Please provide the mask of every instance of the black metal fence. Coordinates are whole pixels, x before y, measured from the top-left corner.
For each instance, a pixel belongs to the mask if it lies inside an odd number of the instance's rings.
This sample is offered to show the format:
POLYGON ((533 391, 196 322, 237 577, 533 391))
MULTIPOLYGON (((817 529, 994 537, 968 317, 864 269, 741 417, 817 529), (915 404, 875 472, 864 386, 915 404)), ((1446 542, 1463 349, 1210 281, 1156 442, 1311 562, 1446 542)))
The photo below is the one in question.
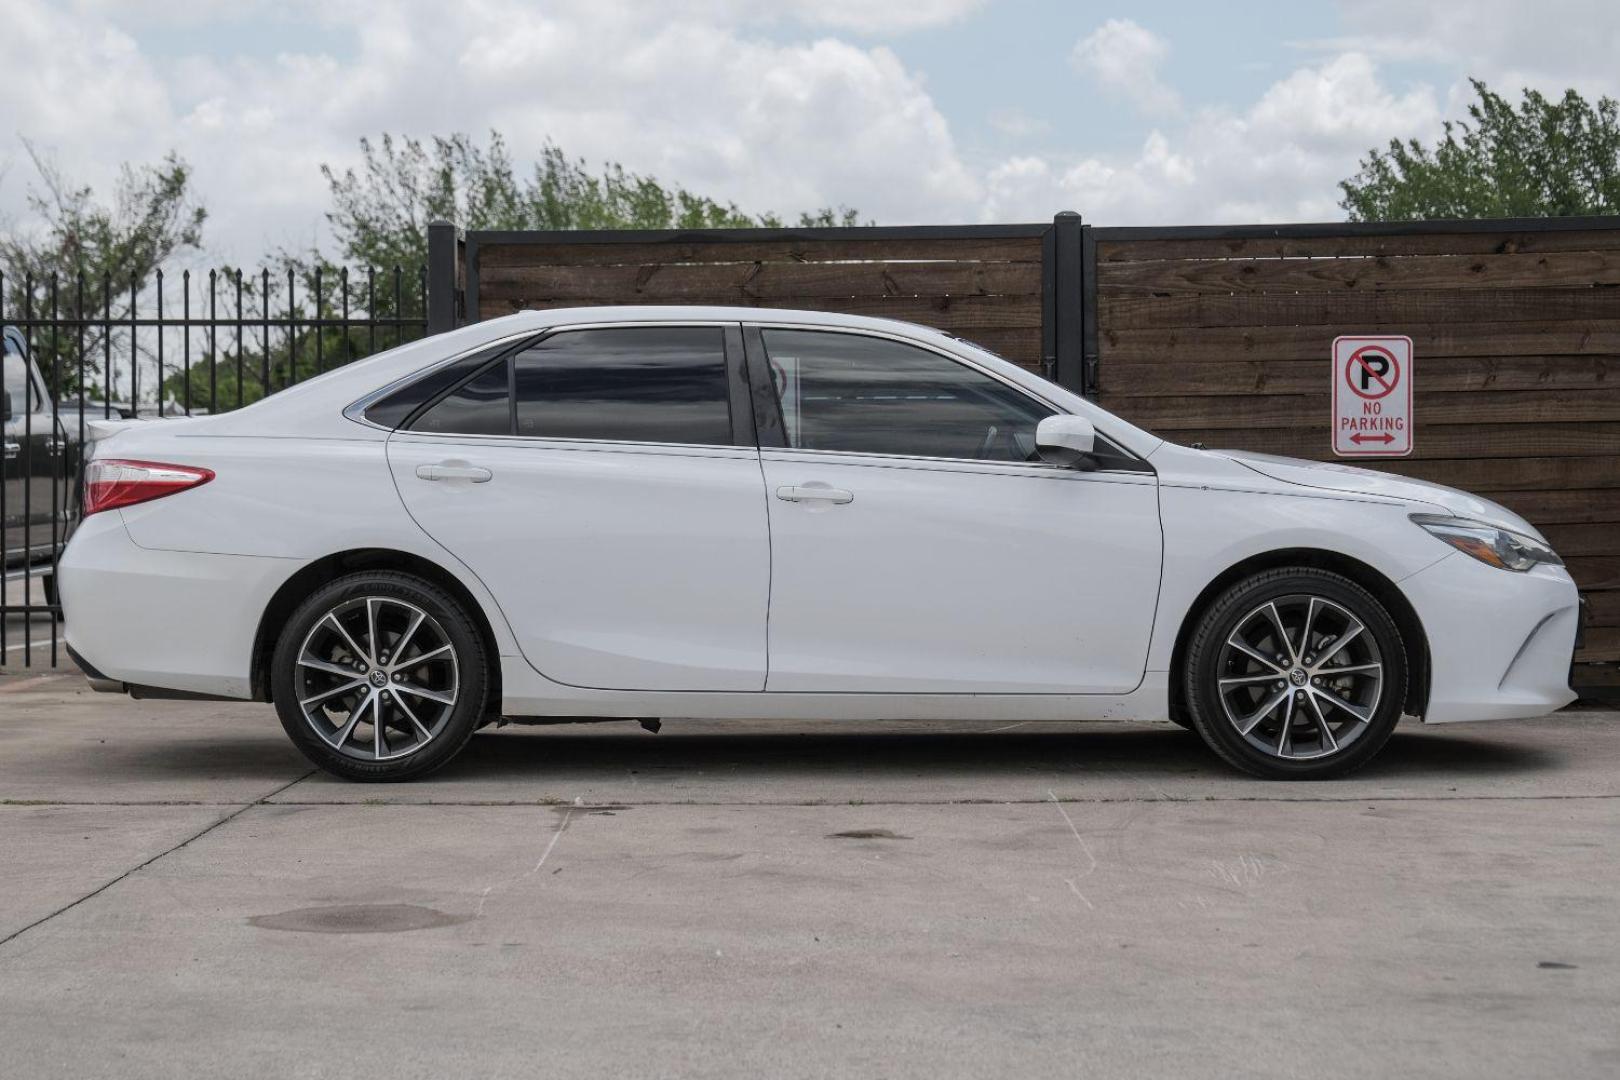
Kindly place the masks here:
POLYGON ((4 455, 0 470, 0 670, 62 664, 61 611, 54 587, 55 564, 78 518, 80 475, 89 423, 97 419, 163 419, 230 411, 332 368, 421 337, 428 332, 428 278, 425 269, 352 270, 325 265, 292 266, 248 272, 238 269, 154 273, 141 280, 9 273, 0 267, 0 382, 3 386, 4 455))

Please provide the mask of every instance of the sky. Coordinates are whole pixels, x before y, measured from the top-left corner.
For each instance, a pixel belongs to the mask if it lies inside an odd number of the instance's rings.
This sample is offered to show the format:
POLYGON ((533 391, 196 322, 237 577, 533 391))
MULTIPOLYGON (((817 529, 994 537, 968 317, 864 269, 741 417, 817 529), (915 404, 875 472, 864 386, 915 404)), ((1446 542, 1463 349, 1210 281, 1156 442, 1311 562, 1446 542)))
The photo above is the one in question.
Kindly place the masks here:
POLYGON ((1342 220, 1337 187, 1369 149, 1393 138, 1434 139, 1444 119, 1463 116, 1472 75, 1514 95, 1522 87, 1620 96, 1620 4, 1598 0, 1253 0, 1239 4, 1164 0, 444 0, 0 0, 5 49, 0 91, 0 229, 31 229, 26 193, 38 182, 24 140, 76 180, 109 192, 122 162, 152 162, 174 149, 194 167, 197 190, 210 212, 205 238, 209 256, 250 264, 270 251, 329 244, 322 162, 340 169, 356 161, 361 136, 501 132, 521 163, 548 138, 592 163, 610 160, 756 212, 848 205, 880 224, 1038 221, 1067 208, 1100 225, 1342 220))

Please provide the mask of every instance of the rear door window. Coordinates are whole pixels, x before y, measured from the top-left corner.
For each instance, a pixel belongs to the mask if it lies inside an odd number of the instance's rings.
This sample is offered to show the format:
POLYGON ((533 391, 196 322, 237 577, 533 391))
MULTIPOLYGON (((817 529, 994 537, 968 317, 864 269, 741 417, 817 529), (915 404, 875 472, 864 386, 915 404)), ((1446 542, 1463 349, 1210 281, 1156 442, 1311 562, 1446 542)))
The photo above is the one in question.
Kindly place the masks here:
POLYGON ((686 444, 729 445, 733 441, 723 329, 711 326, 586 328, 553 334, 518 353, 513 360, 517 435, 525 437, 582 439, 686 444))

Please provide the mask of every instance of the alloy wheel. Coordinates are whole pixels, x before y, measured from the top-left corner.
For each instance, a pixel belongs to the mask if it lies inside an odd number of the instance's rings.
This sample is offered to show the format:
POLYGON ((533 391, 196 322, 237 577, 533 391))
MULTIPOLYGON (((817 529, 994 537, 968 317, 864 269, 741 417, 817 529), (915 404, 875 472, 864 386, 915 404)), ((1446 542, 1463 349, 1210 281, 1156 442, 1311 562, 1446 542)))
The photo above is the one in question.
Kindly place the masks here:
POLYGON ((448 724, 459 696, 459 666, 454 645, 438 620, 414 604, 389 596, 364 596, 343 601, 326 612, 306 634, 298 652, 293 681, 300 711, 311 729, 331 748, 347 756, 366 761, 385 761, 412 755, 432 742, 448 724))
POLYGON ((1217 663, 1218 694, 1227 722, 1252 747, 1276 759, 1305 760, 1337 754, 1366 733, 1378 710, 1385 682, 1385 665, 1372 631, 1345 606, 1319 595, 1294 594, 1267 601, 1240 618, 1223 644, 1217 663))

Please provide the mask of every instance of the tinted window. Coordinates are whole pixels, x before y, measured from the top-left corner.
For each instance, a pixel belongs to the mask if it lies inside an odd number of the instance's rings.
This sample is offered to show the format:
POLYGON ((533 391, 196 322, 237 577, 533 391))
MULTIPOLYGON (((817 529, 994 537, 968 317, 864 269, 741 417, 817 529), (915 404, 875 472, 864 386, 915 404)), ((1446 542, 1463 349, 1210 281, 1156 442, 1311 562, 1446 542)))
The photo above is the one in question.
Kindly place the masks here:
POLYGON ((421 407, 483 367, 497 356, 509 349, 510 345, 500 345, 461 358, 432 370, 367 408, 364 415, 371 422, 387 428, 399 428, 421 407))
POLYGON ((524 436, 724 445, 732 443, 723 332, 719 327, 661 327, 586 330, 557 333, 520 353, 515 360, 517 434, 524 436))
POLYGON ((497 362, 445 397, 419 417, 411 426, 412 430, 427 433, 449 433, 487 435, 510 435, 512 427, 508 363, 497 362))
POLYGON ((1002 461, 1036 461, 1035 428, 1052 411, 996 379, 934 352, 888 340, 856 335, 810 331, 766 330, 762 333, 790 447, 810 449, 1002 461))
POLYGON ((12 412, 17 415, 38 410, 43 403, 38 398, 37 389, 30 385, 31 381, 28 376, 28 361, 16 348, 8 336, 0 347, 0 386, 8 397, 12 412))

